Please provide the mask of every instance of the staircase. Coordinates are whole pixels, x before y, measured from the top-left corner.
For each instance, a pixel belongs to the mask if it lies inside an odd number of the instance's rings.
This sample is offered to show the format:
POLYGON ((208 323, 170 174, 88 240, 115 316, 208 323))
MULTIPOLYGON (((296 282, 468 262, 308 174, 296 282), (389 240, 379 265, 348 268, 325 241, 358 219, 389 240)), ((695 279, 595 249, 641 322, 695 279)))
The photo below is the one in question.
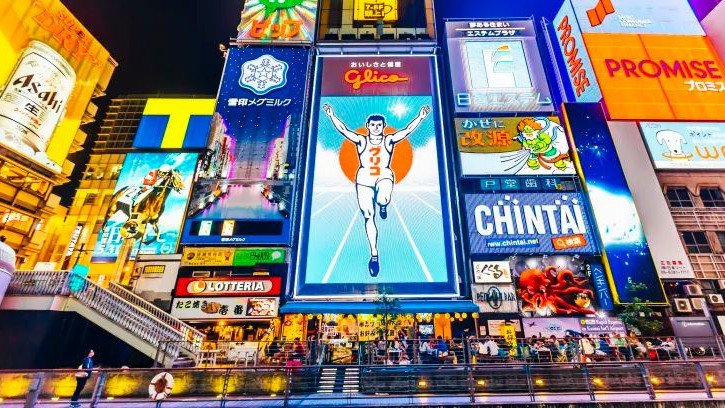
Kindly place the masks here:
POLYGON ((337 367, 333 366, 323 366, 320 373, 320 379, 318 385, 318 393, 332 393, 336 394, 343 393, 357 393, 359 390, 359 385, 360 373, 358 367, 348 366, 341 366, 337 367))
POLYGON ((4 309, 49 310, 76 312, 156 361, 164 366, 170 366, 172 362, 181 356, 189 357, 195 360, 199 352, 204 335, 186 324, 120 286, 113 283, 106 289, 85 278, 66 271, 15 271, 2 304, 4 309))

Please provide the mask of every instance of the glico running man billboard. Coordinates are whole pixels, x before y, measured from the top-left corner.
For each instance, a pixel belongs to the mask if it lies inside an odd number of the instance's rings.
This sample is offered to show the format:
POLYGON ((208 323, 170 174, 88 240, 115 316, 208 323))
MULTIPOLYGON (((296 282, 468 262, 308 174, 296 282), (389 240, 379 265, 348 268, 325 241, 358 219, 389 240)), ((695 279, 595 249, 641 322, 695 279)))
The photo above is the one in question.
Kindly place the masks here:
POLYGON ((222 244, 239 243, 262 244, 289 244, 290 219, 298 143, 306 92, 309 51, 301 47, 249 47, 230 49, 228 55, 217 99, 216 111, 212 120, 207 153, 203 156, 197 173, 181 241, 188 244, 222 244))
POLYGON ((568 124, 573 138, 574 151, 578 156, 578 162, 581 166, 580 173, 590 200, 603 247, 603 260, 608 273, 615 302, 619 304, 635 302, 635 298, 647 303, 662 304, 667 303, 644 233, 642 224, 615 149, 605 116, 600 104, 590 103, 564 104, 568 124))
POLYGON ((553 112, 554 108, 537 44, 533 20, 486 21, 447 21, 446 28, 450 71, 456 112, 553 112))
POLYGON ((505 117, 456 119, 457 140, 461 167, 461 175, 466 176, 501 175, 575 175, 574 165, 570 157, 567 136, 557 117, 524 117, 505 117))
POLYGON ((586 205, 581 194, 573 192, 564 193, 518 193, 496 194, 466 194, 465 198, 471 255, 519 253, 517 254, 593 253, 596 249, 586 210, 586 205))
POLYGON ((297 298, 374 296, 383 289, 396 296, 420 297, 455 296, 458 292, 453 249, 446 160, 437 94, 434 60, 431 56, 328 56, 318 58, 319 100, 313 110, 316 117, 309 140, 307 170, 295 293, 297 298))
POLYGON ((198 157, 197 153, 129 153, 126 158, 110 203, 92 255, 92 262, 115 262, 125 239, 135 239, 131 254, 133 258, 137 253, 146 254, 168 254, 175 253, 178 242, 180 225, 183 219, 193 176, 198 157))

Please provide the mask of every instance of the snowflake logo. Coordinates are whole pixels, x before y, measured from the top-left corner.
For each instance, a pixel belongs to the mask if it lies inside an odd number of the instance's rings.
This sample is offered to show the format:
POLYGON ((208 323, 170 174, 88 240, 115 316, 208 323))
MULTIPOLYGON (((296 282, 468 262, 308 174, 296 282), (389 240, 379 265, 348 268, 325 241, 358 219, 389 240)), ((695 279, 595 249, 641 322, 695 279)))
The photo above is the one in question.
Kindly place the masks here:
POLYGON ((264 55, 252 60, 248 61, 242 64, 239 82, 240 86, 253 92, 258 95, 264 95, 273 90, 281 88, 285 86, 287 82, 287 74, 289 67, 286 62, 278 60, 270 55, 264 55))

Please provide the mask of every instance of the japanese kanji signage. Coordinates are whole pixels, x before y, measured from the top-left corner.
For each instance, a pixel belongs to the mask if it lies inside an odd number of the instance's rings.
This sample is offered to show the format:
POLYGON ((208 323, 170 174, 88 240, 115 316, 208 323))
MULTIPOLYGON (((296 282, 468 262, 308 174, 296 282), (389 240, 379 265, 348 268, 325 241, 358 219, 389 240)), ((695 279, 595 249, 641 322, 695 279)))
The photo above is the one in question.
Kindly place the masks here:
POLYGON ((244 4, 244 8, 241 14, 241 22, 238 28, 238 39, 245 41, 286 42, 300 42, 311 43, 314 39, 318 4, 318 0, 246 0, 244 4))
POLYGON ((246 319, 264 319, 277 317, 278 313, 278 298, 265 297, 208 297, 206 298, 175 298, 172 303, 171 314, 175 317, 186 320, 196 320, 221 319, 225 320, 246 319))
POLYGON ((393 22, 398 20, 398 0, 354 0, 354 21, 376 21, 381 20, 387 22, 393 22))
POLYGON ((189 266, 193 267, 198 266, 204 267, 213 266, 254 266, 260 264, 278 264, 286 262, 286 250, 282 248, 235 248, 221 247, 217 248, 211 247, 184 247, 180 266, 184 267, 189 266))
POLYGON ((511 272, 508 261, 482 261, 480 262, 473 262, 473 278, 475 283, 512 283, 511 272))
POLYGON ((446 28, 449 60, 456 112, 553 112, 554 108, 540 55, 537 46, 533 20, 523 20, 491 21, 446 21, 446 28))
POLYGON ((207 153, 202 157, 197 173, 184 229, 182 241, 187 244, 252 244, 289 245, 290 216, 293 206, 298 141, 303 119, 309 61, 309 49, 302 47, 250 47, 229 49, 209 137, 207 153))
POLYGON ((503 117, 456 119, 457 144, 461 160, 461 175, 466 176, 499 175, 575 175, 575 172, 566 135, 557 117, 523 117, 503 117))

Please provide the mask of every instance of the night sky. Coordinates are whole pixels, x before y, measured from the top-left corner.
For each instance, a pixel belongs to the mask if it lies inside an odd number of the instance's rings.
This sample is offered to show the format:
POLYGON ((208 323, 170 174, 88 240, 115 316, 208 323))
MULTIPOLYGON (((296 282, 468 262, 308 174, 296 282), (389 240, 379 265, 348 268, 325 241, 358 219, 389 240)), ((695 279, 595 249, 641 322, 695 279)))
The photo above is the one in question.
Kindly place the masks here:
POLYGON ((64 4, 95 37, 104 45, 119 64, 107 89, 108 96, 93 101, 101 107, 95 123, 84 128, 89 134, 84 151, 69 157, 76 165, 71 182, 53 191, 62 197, 63 205, 70 205, 86 162, 90 148, 110 98, 129 94, 181 94, 216 95, 224 61, 218 48, 219 43, 227 44, 230 37, 235 36, 244 0, 61 0, 64 4))

